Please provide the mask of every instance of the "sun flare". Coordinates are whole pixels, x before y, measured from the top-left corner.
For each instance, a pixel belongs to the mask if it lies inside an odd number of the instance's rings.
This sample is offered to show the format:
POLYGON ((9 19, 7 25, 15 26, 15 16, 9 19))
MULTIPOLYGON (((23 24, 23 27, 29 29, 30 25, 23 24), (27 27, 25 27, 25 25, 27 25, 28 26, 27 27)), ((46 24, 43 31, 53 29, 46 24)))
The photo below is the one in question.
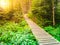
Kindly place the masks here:
POLYGON ((3 11, 6 12, 11 11, 9 10, 16 9, 17 8, 19 4, 19 0, 0 0, 0 9, 1 7, 3 11), (17 4, 17 2, 18 2, 18 3, 17 4))
POLYGON ((9 5, 9 1, 7 0, 0 0, 0 6, 3 8, 7 8, 9 5))
POLYGON ((11 8, 11 0, 0 0, 0 6, 3 10, 4 12, 8 12, 11 8))

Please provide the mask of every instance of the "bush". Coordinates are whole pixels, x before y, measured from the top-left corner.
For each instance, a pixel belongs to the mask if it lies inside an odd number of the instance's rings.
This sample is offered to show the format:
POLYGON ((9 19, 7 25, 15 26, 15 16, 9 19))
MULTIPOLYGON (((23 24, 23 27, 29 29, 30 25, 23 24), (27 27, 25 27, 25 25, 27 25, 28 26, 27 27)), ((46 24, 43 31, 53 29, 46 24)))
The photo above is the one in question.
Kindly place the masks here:
POLYGON ((60 25, 56 25, 55 27, 49 26, 43 28, 54 37, 59 41, 60 41, 60 25))
POLYGON ((44 27, 45 30, 49 32, 55 29, 51 26, 47 26, 49 27, 44 27))
POLYGON ((24 21, 17 23, 9 21, 8 20, 5 24, 0 26, 0 45, 38 45, 38 44, 34 36, 31 31, 31 30, 27 24, 26 21, 24 21))

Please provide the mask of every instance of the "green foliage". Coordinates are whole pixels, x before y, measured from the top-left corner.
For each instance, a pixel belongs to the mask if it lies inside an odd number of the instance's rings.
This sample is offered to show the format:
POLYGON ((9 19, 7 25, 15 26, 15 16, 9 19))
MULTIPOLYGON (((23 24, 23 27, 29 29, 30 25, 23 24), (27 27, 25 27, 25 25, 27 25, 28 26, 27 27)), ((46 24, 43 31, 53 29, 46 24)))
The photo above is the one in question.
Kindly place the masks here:
MULTIPOLYGON (((32 0, 32 5, 30 10, 29 13, 30 16, 29 17, 35 22, 39 25, 41 26, 45 26, 52 25, 53 21, 52 23, 53 18, 52 13, 52 0, 32 0), (34 21, 34 19, 35 19, 35 20, 34 21)), ((55 21, 56 23, 60 23, 60 2, 57 1, 59 0, 53 0, 55 5, 55 21)))
POLYGON ((55 27, 50 26, 44 27, 45 30, 53 36, 58 40, 60 41, 60 25, 56 25, 55 27))
POLYGON ((50 32, 51 31, 55 29, 51 26, 49 26, 44 28, 45 30, 50 32))
POLYGON ((0 45, 38 45, 38 44, 34 36, 31 31, 31 30, 25 20, 24 21, 17 23, 9 21, 8 20, 5 24, 4 22, 4 25, 1 25, 0 28, 0 45))
POLYGON ((56 23, 60 23, 60 2, 58 2, 56 8, 56 14, 55 19, 56 17, 56 23))
POLYGON ((31 19, 39 25, 42 26, 44 26, 52 24, 52 1, 50 0, 33 0, 32 3, 31 9, 29 14, 30 16, 30 18, 33 18, 31 19), (35 19, 35 20, 34 21, 34 19, 35 19))

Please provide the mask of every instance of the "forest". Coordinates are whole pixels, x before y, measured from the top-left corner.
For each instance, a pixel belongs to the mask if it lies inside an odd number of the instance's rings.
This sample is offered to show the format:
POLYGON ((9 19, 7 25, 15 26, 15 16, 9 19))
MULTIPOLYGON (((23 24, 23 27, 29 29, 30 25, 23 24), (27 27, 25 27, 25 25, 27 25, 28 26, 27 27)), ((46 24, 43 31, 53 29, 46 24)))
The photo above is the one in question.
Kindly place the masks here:
POLYGON ((58 40, 60 41, 60 1, 58 0, 33 0, 32 2, 31 9, 30 9, 28 14, 30 14, 28 16, 36 23, 41 27, 45 29, 45 31, 46 31, 58 40))
POLYGON ((37 40, 35 35, 33 34, 32 30, 29 25, 24 18, 24 15, 27 14, 28 18, 32 20, 34 22, 40 27, 44 29, 44 31, 45 31, 55 38, 57 40, 60 42, 60 1, 58 0, 22 0, 24 1, 20 0, 0 0, 0 45, 39 45, 38 42, 38 40, 37 40))

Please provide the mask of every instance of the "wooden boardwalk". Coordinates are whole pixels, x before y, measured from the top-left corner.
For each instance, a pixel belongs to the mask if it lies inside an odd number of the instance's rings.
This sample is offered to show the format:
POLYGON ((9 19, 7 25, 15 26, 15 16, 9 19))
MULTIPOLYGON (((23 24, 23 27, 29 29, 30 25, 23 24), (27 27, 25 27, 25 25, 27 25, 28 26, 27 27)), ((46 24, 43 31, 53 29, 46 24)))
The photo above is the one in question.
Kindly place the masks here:
POLYGON ((27 22, 32 30, 32 32, 35 36, 38 41, 39 45, 60 45, 60 42, 59 42, 55 39, 49 34, 46 32, 36 24, 25 15, 24 17, 27 22))

